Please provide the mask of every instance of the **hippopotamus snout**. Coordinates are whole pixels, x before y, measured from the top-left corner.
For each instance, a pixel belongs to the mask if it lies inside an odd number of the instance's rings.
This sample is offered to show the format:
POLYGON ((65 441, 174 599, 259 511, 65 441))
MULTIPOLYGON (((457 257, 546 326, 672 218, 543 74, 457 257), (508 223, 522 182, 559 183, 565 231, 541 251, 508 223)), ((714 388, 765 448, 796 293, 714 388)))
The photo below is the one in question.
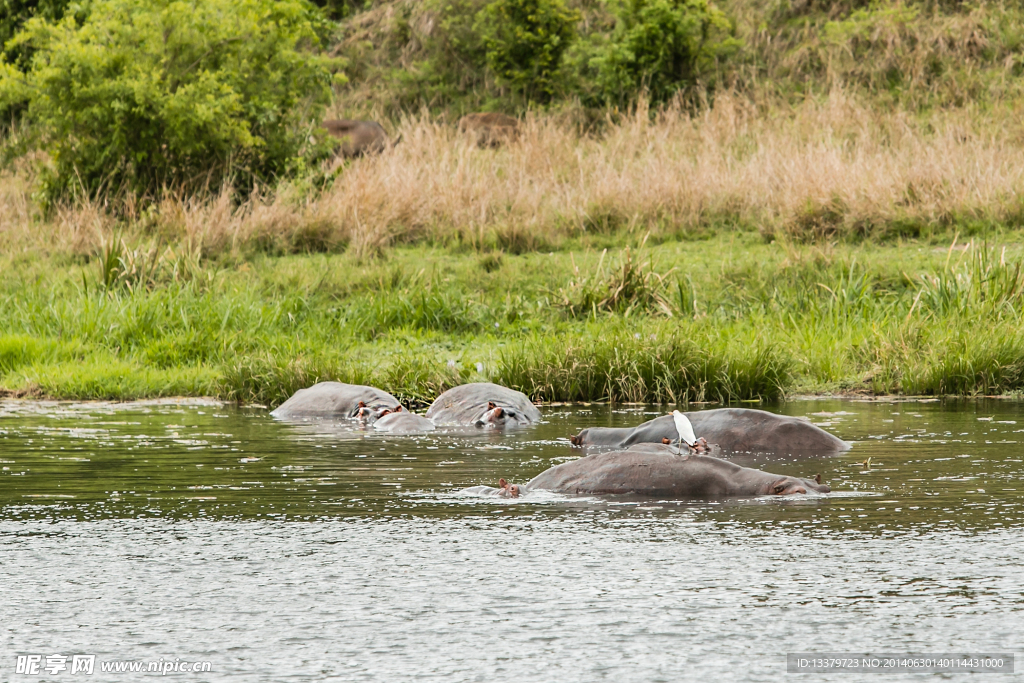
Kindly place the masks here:
POLYGON ((513 484, 509 484, 502 486, 503 492, 502 497, 509 498, 517 498, 521 496, 522 490, 519 485, 513 484))
POLYGON ((519 498, 525 491, 525 487, 515 484, 511 484, 501 477, 498 488, 487 486, 476 486, 463 489, 463 493, 468 493, 505 498, 519 498))
POLYGON ((517 414, 512 410, 498 406, 493 402, 488 402, 487 411, 476 421, 475 426, 482 427, 503 425, 506 420, 516 420, 517 414))
POLYGON ((767 495, 786 495, 801 494, 806 495, 809 489, 819 493, 827 493, 831 490, 829 486, 820 482, 820 475, 816 475, 814 480, 790 477, 782 477, 771 485, 768 489, 767 495))

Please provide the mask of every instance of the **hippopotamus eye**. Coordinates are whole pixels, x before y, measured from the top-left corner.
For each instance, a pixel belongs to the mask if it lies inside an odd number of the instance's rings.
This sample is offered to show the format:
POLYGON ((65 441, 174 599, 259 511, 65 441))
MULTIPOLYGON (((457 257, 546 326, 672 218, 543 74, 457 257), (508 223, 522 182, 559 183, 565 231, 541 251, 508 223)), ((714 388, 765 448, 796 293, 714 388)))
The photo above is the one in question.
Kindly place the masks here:
POLYGON ((778 495, 783 493, 784 490, 785 492, 786 486, 783 484, 778 484, 780 485, 776 485, 773 489, 773 493, 778 495))

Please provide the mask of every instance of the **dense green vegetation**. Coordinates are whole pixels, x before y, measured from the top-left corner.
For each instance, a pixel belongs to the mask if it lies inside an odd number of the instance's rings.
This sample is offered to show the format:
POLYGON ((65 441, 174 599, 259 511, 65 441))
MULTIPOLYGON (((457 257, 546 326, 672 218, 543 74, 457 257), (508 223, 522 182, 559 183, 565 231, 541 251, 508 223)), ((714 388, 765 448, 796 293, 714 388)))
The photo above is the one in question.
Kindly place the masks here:
POLYGON ((916 112, 939 107, 983 107, 1012 104, 1020 94, 1024 11, 1015 3, 913 1, 909 2, 820 2, 725 0, 565 0, 564 7, 579 14, 574 36, 547 85, 555 97, 523 97, 524 89, 511 88, 489 61, 482 28, 489 15, 489 0, 395 0, 381 3, 341 24, 341 40, 335 52, 348 59, 349 85, 339 91, 339 108, 349 112, 376 112, 394 116, 426 106, 434 112, 455 114, 480 108, 510 110, 544 106, 592 125, 605 120, 609 108, 634 102, 642 91, 655 104, 678 97, 694 106, 713 101, 717 92, 738 91, 768 107, 791 104, 841 88, 887 109, 897 107, 916 112))
POLYGON ((693 242, 602 247, 580 242, 565 251, 511 256, 415 247, 392 250, 388 258, 367 264, 347 255, 296 256, 196 266, 165 252, 141 266, 119 245, 107 260, 83 264, 5 256, 0 274, 0 384, 11 391, 66 397, 125 399, 161 395, 208 395, 274 405, 301 387, 326 379, 375 383, 403 397, 426 400, 455 383, 488 379, 521 388, 538 399, 643 401, 744 400, 820 391, 928 394, 993 394, 1024 391, 1023 245, 904 244, 826 248, 772 244, 742 233, 693 242))
POLYGON ((86 398, 200 394, 275 405, 299 387, 327 378, 374 383, 410 399, 427 399, 453 383, 485 378, 521 388, 538 399, 635 401, 754 400, 798 392, 1010 393, 1024 390, 1021 247, 1024 124, 1018 115, 1024 59, 1024 10, 1014 4, 709 0, 192 0, 2 1, 0 83, 0 388, 20 394, 86 398), (375 117, 404 142, 382 155, 333 165, 323 162, 333 143, 317 130, 322 118, 375 117), (522 135, 501 149, 476 149, 454 133, 454 118, 475 109, 520 115, 522 135))
POLYGON ((310 116, 315 119, 330 101, 331 61, 299 51, 303 44, 316 45, 320 16, 300 0, 205 0, 197 4, 162 0, 91 0, 82 22, 70 16, 52 22, 38 16, 27 21, 19 34, 7 43, 7 49, 27 48, 32 56, 24 73, 10 65, 0 81, 0 106, 25 107, 24 116, 53 158, 42 183, 50 199, 64 198, 80 190, 92 197, 101 192, 153 196, 163 188, 192 192, 205 187, 219 187, 228 179, 245 188, 299 171, 304 157, 316 158, 316 150, 309 150, 310 116))

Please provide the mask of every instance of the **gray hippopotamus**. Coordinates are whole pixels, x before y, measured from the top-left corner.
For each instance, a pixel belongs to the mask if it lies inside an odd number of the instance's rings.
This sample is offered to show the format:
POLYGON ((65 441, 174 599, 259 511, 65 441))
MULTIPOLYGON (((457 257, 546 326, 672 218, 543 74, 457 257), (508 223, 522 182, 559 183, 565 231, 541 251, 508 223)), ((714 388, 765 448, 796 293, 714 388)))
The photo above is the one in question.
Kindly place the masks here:
POLYGON ((831 488, 820 483, 820 477, 805 479, 768 473, 709 456, 683 453, 673 446, 658 444, 639 444, 628 449, 592 455, 553 467, 541 473, 523 487, 526 492, 539 489, 568 494, 621 494, 672 499, 708 499, 773 495, 805 494, 811 490, 827 494, 831 488))
POLYGON ((399 408, 388 412, 377 419, 373 424, 374 430, 395 434, 413 434, 429 432, 436 429, 434 422, 426 417, 399 408))
POLYGON ((541 416, 538 410, 525 394, 493 383, 472 383, 455 387, 441 394, 428 409, 426 416, 438 424, 447 424, 467 426, 489 426, 502 427, 527 425, 539 422, 541 416))
POLYGON ((329 381, 315 384, 311 387, 299 390, 279 407, 271 412, 272 416, 283 419, 359 419, 369 423, 387 413, 402 408, 399 402, 394 396, 374 387, 329 381))
MULTIPOLYGON (((760 410, 736 408, 735 407, 684 413, 691 423, 695 434, 727 453, 776 453, 817 454, 847 451, 851 445, 805 420, 760 410)), ((678 434, 672 415, 666 415, 646 422, 634 428, 609 428, 595 427, 585 429, 571 439, 573 445, 582 446, 593 445, 626 448, 635 444, 677 442, 678 434)))

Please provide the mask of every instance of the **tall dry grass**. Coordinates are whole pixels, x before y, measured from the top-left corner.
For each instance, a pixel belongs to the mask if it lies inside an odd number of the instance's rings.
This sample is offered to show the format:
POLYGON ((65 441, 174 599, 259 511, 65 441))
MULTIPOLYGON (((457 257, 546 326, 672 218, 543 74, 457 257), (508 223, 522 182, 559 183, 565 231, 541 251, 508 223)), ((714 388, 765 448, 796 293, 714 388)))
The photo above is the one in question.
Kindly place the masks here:
POLYGON ((127 227, 98 202, 63 208, 44 221, 32 204, 30 182, 0 182, 0 238, 9 243, 29 239, 61 249, 96 252, 114 229, 135 231, 171 242, 185 242, 205 254, 257 249, 272 252, 337 250, 346 246, 369 255, 396 243, 429 240, 516 252, 544 248, 574 234, 628 230, 661 233, 740 226, 800 239, 929 231, 936 227, 983 221, 1017 226, 1023 214, 1019 191, 1024 171, 1021 123, 1011 112, 984 114, 964 109, 919 116, 870 108, 836 90, 825 102, 809 102, 794 108, 756 106, 747 99, 726 95, 698 115, 673 107, 653 115, 644 107, 606 126, 601 135, 583 135, 555 118, 527 116, 520 140, 496 150, 475 148, 448 126, 411 116, 391 127, 404 136, 400 145, 380 156, 355 160, 342 167, 329 190, 312 193, 285 186, 236 204, 227 190, 214 198, 168 197, 151 208, 131 208, 127 227))

